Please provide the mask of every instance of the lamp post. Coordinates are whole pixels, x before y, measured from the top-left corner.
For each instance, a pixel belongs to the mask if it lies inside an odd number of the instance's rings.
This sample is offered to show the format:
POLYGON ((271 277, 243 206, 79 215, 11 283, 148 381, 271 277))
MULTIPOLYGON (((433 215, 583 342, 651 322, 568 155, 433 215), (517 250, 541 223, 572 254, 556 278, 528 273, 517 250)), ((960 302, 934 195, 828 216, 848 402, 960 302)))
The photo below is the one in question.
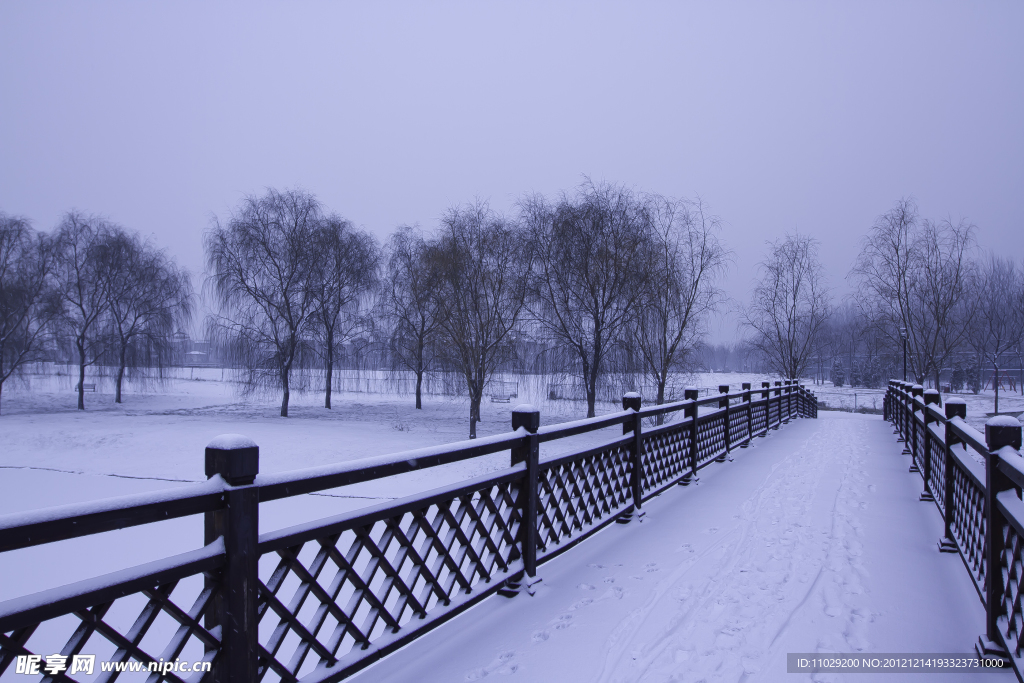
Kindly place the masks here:
POLYGON ((903 381, 907 382, 907 346, 908 336, 906 327, 901 327, 900 332, 900 336, 902 340, 903 350, 903 381))

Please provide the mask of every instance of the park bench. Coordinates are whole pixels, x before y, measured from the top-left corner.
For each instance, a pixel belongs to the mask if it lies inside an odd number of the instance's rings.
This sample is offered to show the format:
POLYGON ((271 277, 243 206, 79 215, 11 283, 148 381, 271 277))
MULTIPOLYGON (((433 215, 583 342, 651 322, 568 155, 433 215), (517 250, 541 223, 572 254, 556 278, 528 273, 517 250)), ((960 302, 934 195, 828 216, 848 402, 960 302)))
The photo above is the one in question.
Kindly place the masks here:
MULTIPOLYGON (((95 393, 96 389, 96 383, 82 383, 82 390, 90 392, 95 393)), ((74 390, 77 392, 80 386, 77 383, 74 390)))

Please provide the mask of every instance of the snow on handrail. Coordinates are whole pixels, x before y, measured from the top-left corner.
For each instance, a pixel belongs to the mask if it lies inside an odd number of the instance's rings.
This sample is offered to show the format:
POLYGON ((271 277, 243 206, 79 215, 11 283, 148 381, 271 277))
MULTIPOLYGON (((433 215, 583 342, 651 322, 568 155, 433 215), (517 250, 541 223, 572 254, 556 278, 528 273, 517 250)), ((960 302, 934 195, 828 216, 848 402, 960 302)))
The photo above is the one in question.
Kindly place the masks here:
POLYGON ((63 505, 0 516, 0 553, 6 551, 118 529, 202 513, 218 509, 222 503, 222 494, 227 485, 218 474, 202 483, 159 491, 148 492, 86 502, 63 505))
POLYGON ((521 427, 515 431, 503 434, 351 461, 337 464, 301 469, 278 473, 257 475, 255 485, 260 488, 260 501, 264 502, 371 480, 459 461, 508 449, 521 444, 528 432, 521 427))

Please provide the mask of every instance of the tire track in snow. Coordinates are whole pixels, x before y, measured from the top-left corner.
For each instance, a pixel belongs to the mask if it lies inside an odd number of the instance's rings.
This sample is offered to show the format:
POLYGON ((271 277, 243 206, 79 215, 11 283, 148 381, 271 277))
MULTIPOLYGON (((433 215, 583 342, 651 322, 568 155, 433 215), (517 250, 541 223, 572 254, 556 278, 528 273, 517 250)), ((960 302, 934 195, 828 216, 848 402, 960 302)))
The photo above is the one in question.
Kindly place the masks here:
POLYGON ((757 673, 779 645, 799 613, 813 609, 825 627, 817 643, 818 650, 846 651, 868 647, 865 630, 871 615, 857 608, 857 596, 862 595, 858 512, 862 503, 864 474, 854 432, 865 427, 857 422, 828 420, 774 466, 771 472, 741 507, 738 523, 703 553, 676 568, 658 586, 644 605, 633 612, 614 630, 605 643, 606 656, 598 681, 607 682, 656 680, 744 680, 757 673), (812 519, 812 513, 823 508, 823 518, 812 519), (822 485, 830 487, 822 502, 822 485), (837 482, 831 472, 841 472, 837 482))

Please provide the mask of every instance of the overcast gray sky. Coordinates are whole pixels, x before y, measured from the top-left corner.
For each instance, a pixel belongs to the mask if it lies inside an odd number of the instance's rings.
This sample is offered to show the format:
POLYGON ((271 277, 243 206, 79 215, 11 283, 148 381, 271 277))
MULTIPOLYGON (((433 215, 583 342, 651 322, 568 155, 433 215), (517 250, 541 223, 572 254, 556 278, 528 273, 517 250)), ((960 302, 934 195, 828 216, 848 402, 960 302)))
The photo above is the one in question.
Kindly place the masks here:
POLYGON ((225 217, 244 195, 270 186, 311 190, 328 206, 384 239, 398 223, 417 223, 429 230, 448 206, 480 197, 506 212, 524 192, 554 193, 578 185, 583 175, 675 196, 701 195, 725 224, 724 239, 736 255, 726 288, 735 299, 746 299, 765 242, 795 229, 817 236, 837 294, 847 291, 845 277, 870 223, 901 197, 913 195, 926 218, 966 217, 978 225, 981 245, 1020 259, 1024 248, 1024 2, 949 2, 628 2, 304 3, 0 2, 0 211, 28 216, 38 229, 51 229, 68 208, 99 213, 151 237, 191 271, 202 273, 202 235, 213 215, 225 217))

